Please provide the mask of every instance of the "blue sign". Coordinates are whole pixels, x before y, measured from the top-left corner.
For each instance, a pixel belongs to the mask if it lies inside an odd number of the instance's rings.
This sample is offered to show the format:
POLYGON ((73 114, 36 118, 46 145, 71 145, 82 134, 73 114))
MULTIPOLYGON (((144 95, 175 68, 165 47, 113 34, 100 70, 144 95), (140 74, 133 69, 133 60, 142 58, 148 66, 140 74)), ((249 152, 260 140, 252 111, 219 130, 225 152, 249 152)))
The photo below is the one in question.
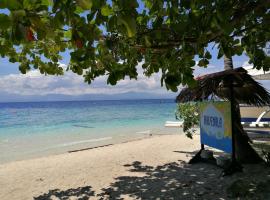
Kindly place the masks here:
POLYGON ((201 143, 210 146, 224 151, 228 153, 232 153, 232 131, 231 126, 232 128, 231 115, 231 106, 230 102, 224 101, 220 101, 216 102, 204 102, 200 103, 200 129, 201 143))

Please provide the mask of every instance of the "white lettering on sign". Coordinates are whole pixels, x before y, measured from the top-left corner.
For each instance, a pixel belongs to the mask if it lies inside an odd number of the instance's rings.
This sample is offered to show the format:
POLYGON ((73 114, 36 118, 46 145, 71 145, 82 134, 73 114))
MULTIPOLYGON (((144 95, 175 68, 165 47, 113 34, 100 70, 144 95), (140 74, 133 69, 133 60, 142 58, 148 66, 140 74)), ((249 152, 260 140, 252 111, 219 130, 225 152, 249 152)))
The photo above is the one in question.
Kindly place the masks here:
POLYGON ((214 136, 218 139, 222 139, 224 136, 224 118, 223 116, 213 105, 209 104, 202 114, 201 112, 201 118, 200 123, 201 121, 201 126, 206 132, 206 134, 214 136))
POLYGON ((204 120, 204 125, 216 127, 221 128, 223 123, 222 120, 222 118, 221 117, 211 116, 204 115, 204 119, 203 122, 204 120))

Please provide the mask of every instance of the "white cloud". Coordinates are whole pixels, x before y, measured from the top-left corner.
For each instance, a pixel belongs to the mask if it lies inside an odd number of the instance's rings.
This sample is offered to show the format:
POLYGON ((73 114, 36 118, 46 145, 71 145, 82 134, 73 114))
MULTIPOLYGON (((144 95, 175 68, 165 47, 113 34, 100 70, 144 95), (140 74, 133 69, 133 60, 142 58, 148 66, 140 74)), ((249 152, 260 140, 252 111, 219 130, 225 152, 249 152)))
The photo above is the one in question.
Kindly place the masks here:
MULTIPOLYGON (((131 92, 142 92, 151 93, 159 95, 169 95, 173 93, 169 91, 164 87, 161 87, 160 80, 162 75, 159 73, 154 74, 149 78, 143 75, 142 63, 140 63, 137 68, 138 74, 137 80, 130 80, 128 77, 124 80, 119 81, 116 86, 107 85, 107 76, 97 77, 90 85, 84 82, 84 80, 82 76, 77 75, 70 71, 65 72, 64 76, 47 76, 40 74, 39 70, 34 70, 30 71, 26 74, 12 74, 4 75, 0 76, 0 92, 17 95, 30 96, 30 95, 43 96, 53 94, 57 94, 77 96, 81 95, 90 94, 117 94, 131 92)), ((210 64, 207 68, 199 67, 198 66, 194 67, 194 75, 197 76, 215 72, 223 70, 223 67, 216 67, 210 64)), ((63 64, 60 64, 64 69, 67 67, 63 64)), ((181 87, 179 85, 179 90, 181 87)))
POLYGON ((196 65, 193 69, 194 69, 194 75, 195 77, 205 75, 211 73, 219 72, 220 71, 224 70, 223 66, 221 67, 217 67, 213 65, 209 64, 206 68, 198 66, 198 64, 197 66, 198 62, 197 60, 196 65))
MULTIPOLYGON (((138 71, 139 75, 137 80, 131 80, 127 79, 119 81, 116 86, 111 86, 106 84, 107 76, 99 77, 90 85, 84 82, 83 77, 75 74, 69 71, 62 76, 47 76, 40 74, 38 70, 33 70, 24 75, 22 74, 12 74, 0 76, 0 92, 5 92, 10 94, 23 95, 43 95, 56 94, 73 95, 96 94, 116 94, 130 92, 145 92, 157 94, 164 94, 169 93, 165 87, 161 88, 160 83, 160 74, 155 74, 149 78, 145 77, 141 68, 141 63, 138 67, 138 71)), ((61 64, 61 66, 65 68, 65 65, 61 64)))
POLYGON ((248 61, 244 61, 242 65, 242 67, 253 67, 253 64, 249 64, 249 62, 248 61))

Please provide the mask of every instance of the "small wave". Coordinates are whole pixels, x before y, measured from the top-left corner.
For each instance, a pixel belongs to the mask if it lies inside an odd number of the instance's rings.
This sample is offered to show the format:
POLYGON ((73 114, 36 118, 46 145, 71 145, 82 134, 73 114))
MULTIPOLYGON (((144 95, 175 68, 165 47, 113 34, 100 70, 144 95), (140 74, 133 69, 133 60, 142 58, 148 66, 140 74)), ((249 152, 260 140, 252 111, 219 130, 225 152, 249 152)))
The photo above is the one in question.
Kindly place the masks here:
POLYGON ((84 125, 78 125, 77 124, 73 125, 74 127, 87 128, 95 128, 95 127, 84 125))
POLYGON ((75 145, 85 143, 99 142, 100 141, 110 140, 113 138, 111 137, 106 137, 102 138, 99 138, 87 140, 77 141, 68 143, 62 144, 57 145, 57 147, 63 147, 75 145))
POLYGON ((143 131, 135 132, 138 134, 150 134, 151 132, 151 130, 147 130, 143 131))

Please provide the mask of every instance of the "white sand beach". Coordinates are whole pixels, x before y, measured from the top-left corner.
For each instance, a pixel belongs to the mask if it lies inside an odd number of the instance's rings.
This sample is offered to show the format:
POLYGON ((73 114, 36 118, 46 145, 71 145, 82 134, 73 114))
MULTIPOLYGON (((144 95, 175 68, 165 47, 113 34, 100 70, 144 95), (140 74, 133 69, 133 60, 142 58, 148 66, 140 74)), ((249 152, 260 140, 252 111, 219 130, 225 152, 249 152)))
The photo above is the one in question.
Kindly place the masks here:
POLYGON ((250 183, 270 178, 270 173, 269 169, 262 165, 244 166, 244 172, 235 174, 229 177, 221 177, 221 169, 213 165, 203 163, 191 165, 185 163, 194 155, 194 151, 198 150, 200 146, 198 135, 192 140, 182 135, 164 135, 160 136, 154 136, 140 140, 82 151, 27 160, 13 162, 0 165, 0 200, 56 199, 221 199, 228 199, 226 192, 226 187, 230 185, 234 180, 240 178, 250 183))

